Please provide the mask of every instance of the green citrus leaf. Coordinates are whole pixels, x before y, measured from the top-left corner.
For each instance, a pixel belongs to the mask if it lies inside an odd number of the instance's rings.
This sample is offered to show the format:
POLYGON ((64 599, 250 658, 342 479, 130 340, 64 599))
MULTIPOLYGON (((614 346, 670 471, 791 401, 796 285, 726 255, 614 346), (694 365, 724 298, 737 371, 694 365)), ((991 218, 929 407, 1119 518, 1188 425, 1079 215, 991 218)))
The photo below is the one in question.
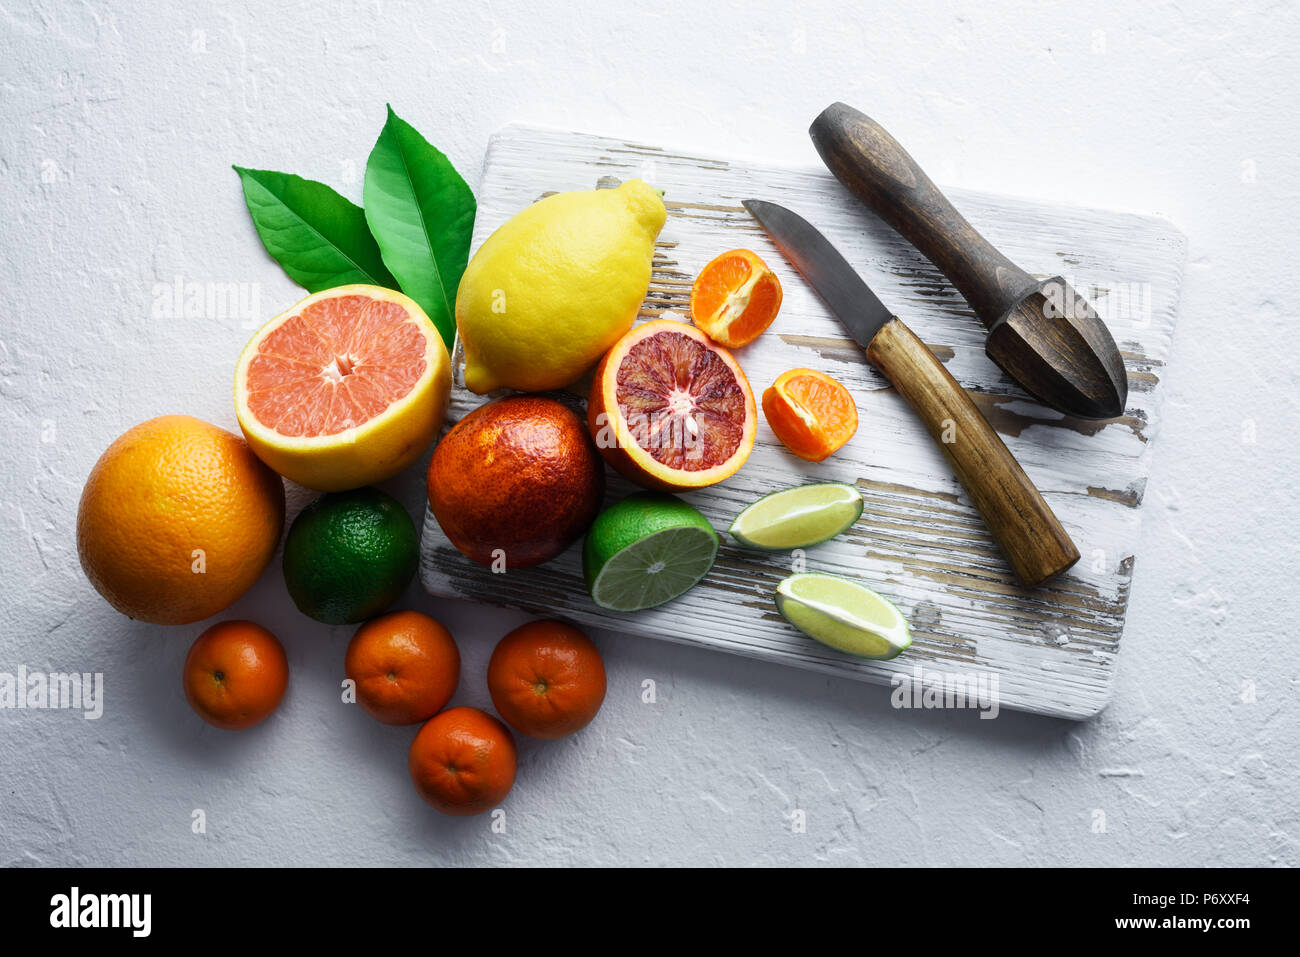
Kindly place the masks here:
POLYGON ((434 323, 450 350, 455 334, 455 294, 467 262, 476 205, 472 192, 447 158, 389 107, 387 120, 367 161, 364 189, 365 216, 386 265, 399 282, 402 290, 419 304, 434 323))
POLYGON ((236 166, 253 223, 267 251, 293 280, 312 293, 350 283, 364 283, 398 289, 397 281, 385 266, 378 247, 368 229, 362 209, 322 183, 275 171, 246 169, 236 166))

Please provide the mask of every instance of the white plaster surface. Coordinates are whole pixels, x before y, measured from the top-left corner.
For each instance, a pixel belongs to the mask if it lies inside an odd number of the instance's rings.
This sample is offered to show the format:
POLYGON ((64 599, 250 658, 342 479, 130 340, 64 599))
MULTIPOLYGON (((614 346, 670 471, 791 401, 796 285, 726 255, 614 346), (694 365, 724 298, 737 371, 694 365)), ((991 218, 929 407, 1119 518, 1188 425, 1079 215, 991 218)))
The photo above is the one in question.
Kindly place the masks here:
MULTIPOLYGON (((1300 864, 1296 543, 1300 461, 1294 255, 1300 200, 1300 7, 1252 2, 1075 3, 613 4, 220 3, 204 5, 7 0, 0 4, 0 198, 3 204, 0 417, 6 460, 0 472, 0 669, 103 671, 106 714, 96 722, 67 711, 0 711, 0 864, 1300 864), (445 819, 418 801, 406 774, 410 730, 382 727, 339 700, 342 655, 352 629, 317 626, 291 607, 276 566, 227 614, 260 620, 285 640, 293 676, 281 711, 257 730, 235 734, 208 728, 189 711, 180 690, 180 664, 200 625, 175 629, 135 624, 110 610, 79 570, 72 528, 82 482, 103 447, 134 422, 180 411, 235 429, 229 379, 248 330, 241 316, 154 316, 156 283, 252 283, 262 320, 300 296, 256 241, 230 163, 292 171, 329 182, 354 199, 387 102, 445 150, 473 185, 490 131, 511 120, 572 127, 705 151, 816 165, 806 125, 832 99, 854 103, 885 123, 941 183, 1165 215, 1189 234, 1190 256, 1113 703, 1086 725, 1023 715, 893 711, 883 689, 664 643, 597 634, 610 674, 608 702, 590 729, 559 744, 525 741, 504 835, 485 818, 445 819), (657 682, 657 703, 642 704, 643 680, 657 682), (206 812, 207 834, 192 834, 193 810, 206 812)), ((445 621, 466 658, 459 703, 487 705, 483 674, 492 643, 522 616, 429 599, 413 583, 406 602, 445 621)), ((388 484, 419 519, 422 469, 388 484)), ((292 489, 291 514, 309 497, 292 489)))

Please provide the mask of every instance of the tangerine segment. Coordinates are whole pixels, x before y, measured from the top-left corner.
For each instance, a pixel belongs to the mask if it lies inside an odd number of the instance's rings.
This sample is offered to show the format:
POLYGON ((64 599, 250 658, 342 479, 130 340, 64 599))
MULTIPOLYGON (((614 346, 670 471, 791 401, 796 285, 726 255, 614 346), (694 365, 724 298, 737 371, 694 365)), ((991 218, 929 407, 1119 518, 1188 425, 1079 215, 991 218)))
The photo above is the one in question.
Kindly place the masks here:
POLYGON ((704 267, 692 287, 690 306, 693 321, 713 340, 727 347, 736 348, 749 344, 768 328, 778 313, 782 302, 782 288, 776 276, 763 260, 750 250, 736 249, 721 254, 704 267))
POLYGON ((857 409, 851 394, 841 383, 824 373, 809 369, 800 368, 786 371, 763 394, 762 404, 765 417, 780 441, 795 455, 808 461, 822 461, 849 441, 856 432, 858 421, 857 409))
POLYGON ((588 405, 589 425, 601 453, 619 473, 647 488, 676 491, 713 485, 735 473, 751 453, 756 431, 756 409, 750 385, 733 357, 693 326, 670 320, 655 320, 632 330, 610 350, 597 368, 588 405))

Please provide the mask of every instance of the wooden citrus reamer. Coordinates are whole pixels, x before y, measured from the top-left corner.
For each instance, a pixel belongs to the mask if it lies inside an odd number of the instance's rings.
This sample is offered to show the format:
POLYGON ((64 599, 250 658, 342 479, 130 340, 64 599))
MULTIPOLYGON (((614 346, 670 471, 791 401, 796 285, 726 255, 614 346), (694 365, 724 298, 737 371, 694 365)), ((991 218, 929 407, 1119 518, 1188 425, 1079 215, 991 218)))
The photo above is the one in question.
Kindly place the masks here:
POLYGON ((1039 281, 995 249, 956 209, 889 132, 865 114, 839 102, 821 112, 809 129, 818 153, 836 178, 936 265, 968 301, 989 331, 985 352, 1004 371, 1036 398, 1068 415, 1092 420, 1123 415, 1127 398, 1127 375, 1114 339, 1089 302, 1060 277, 1039 281))

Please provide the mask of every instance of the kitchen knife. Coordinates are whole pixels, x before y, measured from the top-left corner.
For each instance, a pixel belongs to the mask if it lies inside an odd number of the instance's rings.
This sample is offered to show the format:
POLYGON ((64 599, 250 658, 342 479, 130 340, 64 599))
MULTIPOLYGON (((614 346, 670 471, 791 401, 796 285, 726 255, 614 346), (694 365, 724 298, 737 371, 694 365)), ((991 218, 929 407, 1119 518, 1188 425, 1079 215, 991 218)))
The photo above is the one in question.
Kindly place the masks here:
POLYGON ((1027 475, 967 394, 924 343, 880 301, 831 243, 803 218, 780 205, 753 199, 742 202, 866 352, 867 357, 883 372, 912 407, 942 451, 1021 581, 1028 586, 1035 586, 1069 568, 1079 559, 1079 551, 1027 475))
POLYGON ((1127 378, 1122 359, 1110 332, 1089 303, 1060 277, 1039 281, 1010 261, 969 224, 903 148, 885 129, 866 115, 840 102, 823 111, 809 128, 814 145, 829 169, 845 186, 936 265, 959 290, 988 329, 986 352, 993 361, 1032 395, 1067 415, 1092 419, 1110 418, 1124 414, 1127 396, 1127 378))

